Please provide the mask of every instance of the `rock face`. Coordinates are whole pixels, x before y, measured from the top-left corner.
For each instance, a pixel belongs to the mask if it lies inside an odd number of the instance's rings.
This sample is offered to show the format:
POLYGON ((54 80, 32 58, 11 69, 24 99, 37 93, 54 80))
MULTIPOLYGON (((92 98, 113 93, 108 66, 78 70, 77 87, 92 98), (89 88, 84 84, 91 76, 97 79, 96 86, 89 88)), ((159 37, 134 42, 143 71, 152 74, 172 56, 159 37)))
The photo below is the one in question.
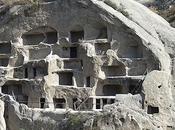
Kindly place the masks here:
POLYGON ((174 16, 175 12, 175 1, 173 0, 135 0, 137 1, 148 7, 156 13, 160 15, 168 21, 171 25, 171 26, 175 27, 175 14, 174 16))
POLYGON ((80 130, 171 130, 175 129, 174 114, 174 91, 175 79, 174 66, 174 53, 175 30, 162 18, 154 13, 144 6, 132 0, 51 0, 45 0, 36 4, 26 5, 22 5, 16 4, 7 8, 3 5, 1 13, 0 30, 0 82, 2 106, 0 118, 0 126, 2 130, 80 130), (5 124, 3 119, 4 113, 5 124))
POLYGON ((1 109, 0 114, 0 130, 5 130, 6 128, 6 126, 4 116, 4 102, 0 100, 0 111, 1 109))

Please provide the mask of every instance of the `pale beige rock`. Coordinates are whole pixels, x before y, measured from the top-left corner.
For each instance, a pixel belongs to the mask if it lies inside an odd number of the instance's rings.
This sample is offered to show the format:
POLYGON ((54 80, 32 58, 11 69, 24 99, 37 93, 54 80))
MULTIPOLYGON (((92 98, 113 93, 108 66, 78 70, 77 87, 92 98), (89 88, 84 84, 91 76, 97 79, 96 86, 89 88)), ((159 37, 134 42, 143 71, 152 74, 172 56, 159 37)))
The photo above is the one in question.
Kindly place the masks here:
POLYGON ((4 96, 2 103, 0 122, 3 129, 7 126, 8 130, 88 130, 92 129, 99 130, 171 130, 175 128, 174 98, 175 94, 174 69, 175 65, 174 54, 175 29, 170 26, 168 22, 148 9, 144 6, 132 0, 43 0, 37 5, 15 5, 5 12, 0 12, 0 86, 1 90, 0 96, 4 96), (6 122, 5 124, 3 115, 4 111, 4 106, 3 101, 9 109, 5 109, 6 122))
POLYGON ((4 106, 5 108, 4 103, 1 99, 0 101, 0 130, 6 130, 6 124, 4 118, 4 106))

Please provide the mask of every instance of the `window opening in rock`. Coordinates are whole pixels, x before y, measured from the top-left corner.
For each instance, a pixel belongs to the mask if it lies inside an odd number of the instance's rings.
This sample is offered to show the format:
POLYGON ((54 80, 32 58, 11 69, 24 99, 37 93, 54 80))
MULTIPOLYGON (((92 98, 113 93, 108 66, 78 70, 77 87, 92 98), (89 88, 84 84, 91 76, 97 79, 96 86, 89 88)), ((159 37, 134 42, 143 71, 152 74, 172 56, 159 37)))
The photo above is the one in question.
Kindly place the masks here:
POLYGON ((96 109, 101 109, 101 106, 100 99, 96 99, 96 109))
POLYGON ((142 87, 142 85, 143 81, 141 80, 132 80, 128 83, 129 85, 128 84, 129 89, 129 93, 134 94, 132 95, 137 94, 141 93, 142 87))
POLYGON ((77 110, 78 106, 78 102, 77 98, 73 98, 73 110, 77 110))
POLYGON ((10 42, 8 43, 0 43, 0 54, 10 54, 11 52, 11 43, 10 42))
POLYGON ((45 104, 45 98, 40 98, 40 108, 44 108, 45 104))
POLYGON ((0 66, 7 67, 9 62, 9 59, 7 58, 1 58, 0 61, 0 66))
POLYGON ((55 108, 65 108, 66 107, 66 103, 64 98, 53 98, 53 100, 55 108))
POLYGON ((103 96, 115 96, 117 94, 125 94, 125 92, 123 90, 123 86, 117 85, 104 85, 103 88, 103 96))
POLYGON ((28 78, 28 68, 25 68, 25 78, 28 78))
POLYGON ((111 99, 110 101, 110 105, 111 104, 115 103, 115 99, 111 99))
POLYGON ((26 45, 36 45, 43 41, 44 41, 45 37, 44 34, 40 33, 36 33, 38 34, 25 34, 22 36, 23 40, 23 44, 26 45))
POLYGON ((41 42, 49 44, 53 44, 57 42, 58 37, 57 36, 57 31, 54 29, 50 27, 46 26, 41 26, 43 27, 40 27, 33 29, 26 33, 22 35, 23 43, 25 45, 37 45, 41 42))
POLYGON ((148 105, 147 113, 150 114, 160 113, 159 112, 159 107, 155 107, 148 105))
POLYGON ((81 60, 81 65, 83 68, 83 60, 81 60))
POLYGON ((84 31, 71 31, 70 33, 71 37, 71 41, 72 43, 77 42, 79 42, 79 40, 83 40, 84 38, 84 31))
POLYGON ((20 103, 26 104, 27 106, 28 102, 28 96, 24 95, 22 92, 22 85, 20 84, 8 84, 10 85, 6 85, 2 86, 2 93, 7 94, 14 96, 15 100, 19 102, 20 103))
POLYGON ((2 87, 2 91, 4 94, 8 94, 13 95, 11 94, 17 95, 21 95, 22 93, 22 85, 15 84, 17 85, 14 84, 12 85, 5 85, 2 87))
POLYGON ((129 47, 128 45, 127 51, 126 49, 125 54, 122 54, 124 58, 143 58, 143 54, 142 49, 139 45, 130 45, 129 47))
POLYGON ((77 58, 77 47, 70 47, 70 58, 77 58))
POLYGON ((102 99, 103 103, 103 106, 107 104, 108 104, 107 99, 102 99))
POLYGON ((47 38, 46 43, 51 44, 55 44, 56 43, 58 39, 56 30, 55 32, 50 32, 46 33, 47 38))
POLYGON ((111 48, 110 43, 96 43, 95 45, 95 49, 96 55, 105 55, 107 51, 107 50, 111 48))
MULTIPOLYGON (((0 16, 0 17, 1 22, 5 17, 7 13, 8 11, 9 13, 9 9, 7 8, 3 8, 5 9, 1 9, 0 16)), ((3 4, 0 4, 1 7, 3 4)))
POLYGON ((37 75, 37 71, 36 68, 33 68, 33 73, 34 79, 37 75))
POLYGON ((98 37, 96 38, 101 39, 106 39, 108 37, 107 32, 107 27, 104 27, 100 29, 100 32, 98 37))
POLYGON ((121 66, 102 66, 102 71, 104 71, 104 72, 107 77, 116 76, 125 76, 126 74, 126 70, 124 65, 119 65, 121 66))
POLYGON ((129 48, 128 52, 130 55, 131 56, 134 58, 137 58, 138 56, 137 52, 138 54, 138 46, 129 46, 129 48))
POLYGON ((90 87, 90 77, 89 75, 86 79, 86 87, 90 87))
POLYGON ((2 93, 7 94, 9 94, 8 86, 4 85, 3 87, 2 85, 2 93))
POLYGON ((27 105, 28 105, 28 96, 24 95, 19 95, 15 96, 17 101, 20 103, 27 105))
POLYGON ((71 72, 60 72, 59 75, 59 85, 73 85, 73 73, 71 72))

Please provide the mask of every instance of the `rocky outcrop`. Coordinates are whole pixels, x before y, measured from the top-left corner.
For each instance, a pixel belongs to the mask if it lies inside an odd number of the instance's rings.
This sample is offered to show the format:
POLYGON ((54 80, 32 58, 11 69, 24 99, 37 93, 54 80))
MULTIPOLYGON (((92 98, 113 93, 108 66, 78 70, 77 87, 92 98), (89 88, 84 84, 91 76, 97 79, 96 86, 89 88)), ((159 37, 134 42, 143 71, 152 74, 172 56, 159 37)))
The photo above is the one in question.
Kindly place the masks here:
POLYGON ((143 4, 151 9, 151 10, 160 15, 164 18, 170 23, 172 27, 175 27, 175 20, 174 22, 175 16, 174 17, 175 8, 175 4, 174 0, 135 0, 143 4))
POLYGON ((148 129, 173 130, 175 126, 174 117, 174 88, 175 82, 174 82, 175 30, 168 22, 144 6, 132 0, 50 0, 40 2, 37 4, 10 6, 1 17, 0 25, 0 64, 1 80, 0 84, 1 88, 2 104, 0 126, 2 130, 5 130, 5 123, 8 130, 18 130, 22 129, 29 130, 99 130, 146 130, 148 129), (6 122, 4 123, 4 117, 6 122))
POLYGON ((1 109, 0 114, 0 128, 1 130, 5 130, 6 129, 6 125, 4 117, 4 103, 1 99, 0 104, 0 111, 1 109))

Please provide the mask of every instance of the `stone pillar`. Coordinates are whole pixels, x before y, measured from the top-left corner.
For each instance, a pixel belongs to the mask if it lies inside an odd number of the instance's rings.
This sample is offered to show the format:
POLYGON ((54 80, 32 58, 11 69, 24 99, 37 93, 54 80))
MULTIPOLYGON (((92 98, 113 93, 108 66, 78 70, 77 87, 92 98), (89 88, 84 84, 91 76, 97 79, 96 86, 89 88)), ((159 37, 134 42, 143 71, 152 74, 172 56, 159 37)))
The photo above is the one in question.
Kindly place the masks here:
POLYGON ((0 102, 0 130, 6 130, 6 125, 5 120, 3 114, 4 116, 4 103, 1 99, 0 102))
POLYGON ((126 68, 126 76, 128 76, 128 73, 129 69, 126 65, 125 70, 126 68))
POLYGON ((96 110, 96 98, 93 98, 93 110, 96 110))
POLYGON ((100 98, 100 109, 103 109, 103 98, 100 98))
POLYGON ((74 83, 72 83, 74 87, 77 87, 76 81, 74 75, 72 78, 72 82, 74 83))

